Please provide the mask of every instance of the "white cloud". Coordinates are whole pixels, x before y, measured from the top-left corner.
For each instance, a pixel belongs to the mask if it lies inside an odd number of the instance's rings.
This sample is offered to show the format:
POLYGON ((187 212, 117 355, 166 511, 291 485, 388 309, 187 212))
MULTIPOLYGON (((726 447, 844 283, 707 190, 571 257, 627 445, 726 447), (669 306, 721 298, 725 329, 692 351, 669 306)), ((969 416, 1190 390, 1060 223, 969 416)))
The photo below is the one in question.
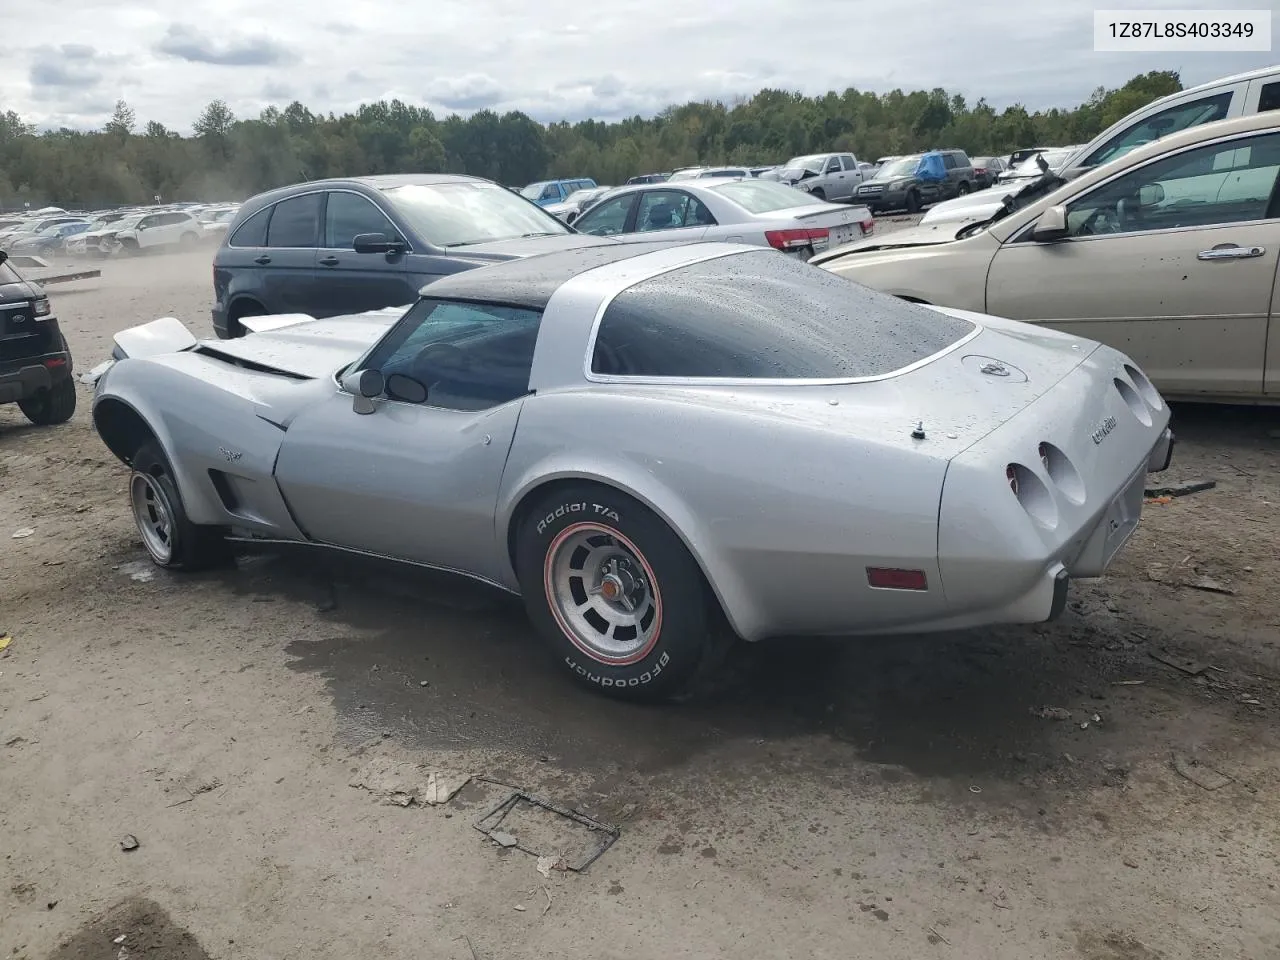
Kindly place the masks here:
MULTIPOLYGON (((443 113, 520 109, 541 120, 616 119, 694 99, 733 98, 770 86, 816 93, 853 87, 874 91, 943 88, 1002 107, 1018 101, 1034 108, 1076 105, 1098 85, 1116 86, 1142 70, 1177 69, 1187 85, 1267 64, 1271 54, 1093 54, 1092 13, 1098 0, 1066 0, 1017 6, 1005 0, 918 0, 901 6, 877 0, 701 0, 697 6, 677 0, 613 0, 585 12, 580 0, 544 0, 535 6, 512 0, 440 0, 410 5, 400 0, 309 0, 263 4, 256 0, 183 0, 178 17, 161 11, 177 6, 137 0, 62 0, 23 22, 23 41, 0 60, 0 89, 6 90, 5 105, 39 125, 101 126, 116 96, 128 98, 142 124, 151 119, 186 132, 208 99, 224 98, 238 115, 255 115, 264 105, 296 96, 317 112, 343 111, 370 100, 395 96, 443 113)), ((1203 8, 1206 0, 1147 0, 1134 6, 1203 8)))

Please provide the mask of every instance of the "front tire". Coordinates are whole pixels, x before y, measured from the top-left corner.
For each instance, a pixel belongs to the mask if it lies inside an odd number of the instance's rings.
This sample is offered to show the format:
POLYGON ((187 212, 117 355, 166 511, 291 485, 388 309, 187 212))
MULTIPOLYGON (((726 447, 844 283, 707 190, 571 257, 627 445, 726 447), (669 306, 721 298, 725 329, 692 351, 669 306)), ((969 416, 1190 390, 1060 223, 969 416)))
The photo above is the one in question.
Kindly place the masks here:
POLYGON ((67 422, 75 413, 77 402, 77 395, 74 381, 69 377, 48 388, 39 390, 31 396, 18 401, 19 408, 29 421, 40 426, 49 426, 67 422))
POLYGON ((143 544, 154 563, 162 568, 187 571, 199 570, 222 564, 230 559, 231 551, 219 528, 195 525, 188 517, 174 481, 171 467, 158 444, 150 442, 141 447, 133 459, 133 469, 129 482, 130 506, 143 544))
POLYGON ((970 191, 970 186, 968 182, 961 182, 958 187, 958 196, 966 196, 970 191))
POLYGON ((680 695, 703 672, 716 664, 727 633, 719 622, 719 612, 697 562, 666 523, 634 499, 606 487, 586 484, 563 489, 531 507, 516 534, 516 569, 529 616, 565 670, 580 683, 611 696, 635 700, 656 700, 680 695))
POLYGON ((811 195, 825 202, 826 198, 825 190, 821 186, 810 191, 811 195))
POLYGON ((908 192, 906 199, 906 209, 910 214, 914 214, 919 211, 921 205, 919 195, 917 191, 913 189, 908 192))

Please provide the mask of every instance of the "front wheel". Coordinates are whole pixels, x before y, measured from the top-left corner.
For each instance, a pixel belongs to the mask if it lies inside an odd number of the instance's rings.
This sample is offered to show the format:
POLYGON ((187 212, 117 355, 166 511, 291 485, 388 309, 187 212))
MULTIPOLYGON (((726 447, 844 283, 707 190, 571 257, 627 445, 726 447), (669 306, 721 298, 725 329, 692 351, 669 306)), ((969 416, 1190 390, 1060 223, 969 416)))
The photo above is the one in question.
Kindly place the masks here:
POLYGON ((44 426, 60 424, 70 420, 76 410, 77 396, 74 380, 69 377, 48 388, 41 389, 31 396, 18 401, 19 408, 29 421, 37 425, 44 426))
POLYGON ((970 191, 970 185, 966 182, 961 182, 958 187, 958 195, 961 196, 967 195, 970 191))
POLYGON ((919 211, 921 204, 918 192, 913 189, 908 192, 906 199, 906 208, 909 214, 914 214, 919 211))
POLYGON ((820 200, 826 201, 826 195, 824 189, 819 187, 810 191, 811 195, 820 200))
POLYGON ((133 458, 133 470, 129 482, 130 507, 144 546, 157 566, 170 569, 190 571, 211 567, 229 560, 231 551, 219 528, 195 525, 189 519, 173 478, 172 469, 158 444, 151 442, 144 445, 133 458))
POLYGON ((714 666, 727 643, 728 632, 721 628, 719 613, 698 564, 673 531, 661 519, 632 498, 603 486, 583 485, 565 489, 533 506, 521 524, 516 545, 516 570, 529 615, 565 670, 581 684, 616 697, 651 700, 672 697, 686 690, 698 675, 714 666))

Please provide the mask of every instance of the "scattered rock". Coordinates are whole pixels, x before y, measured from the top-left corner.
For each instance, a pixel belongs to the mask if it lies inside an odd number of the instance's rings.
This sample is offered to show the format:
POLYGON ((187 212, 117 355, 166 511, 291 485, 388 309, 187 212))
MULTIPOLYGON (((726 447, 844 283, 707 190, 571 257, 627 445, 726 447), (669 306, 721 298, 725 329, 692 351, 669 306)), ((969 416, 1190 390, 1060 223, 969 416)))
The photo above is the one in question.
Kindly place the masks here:
POLYGON ((1223 594, 1228 595, 1234 595, 1235 591, 1216 580, 1206 576, 1200 576, 1193 580, 1187 582, 1186 585, 1194 589, 1203 591, 1223 594))
POLYGON ((527 908, 523 905, 515 905, 514 909, 519 912, 525 912, 527 908))
POLYGON ((11 536, 12 539, 24 539, 32 536, 35 532, 34 528, 26 527, 17 529, 11 536))
POLYGON ((1133 869, 1137 869, 1139 865, 1134 859, 1125 857, 1122 862, 1125 866, 1133 869))
POLYGON ((1032 708, 1032 713, 1040 718, 1057 721, 1070 721, 1072 718, 1071 712, 1065 708, 1045 705, 1038 708, 1032 708))
POLYGON ((1178 754, 1174 754, 1172 759, 1173 767, 1180 775, 1204 789, 1212 791, 1227 785, 1232 782, 1231 778, 1205 765, 1194 759, 1178 754))
POLYGON ((514 835, 500 831, 491 833, 490 832, 489 837, 500 846, 504 848, 509 848, 517 846, 518 840, 514 835))
POLYGON ((130 834, 124 836, 120 841, 120 849, 125 852, 130 852, 138 849, 140 844, 136 836, 130 834))

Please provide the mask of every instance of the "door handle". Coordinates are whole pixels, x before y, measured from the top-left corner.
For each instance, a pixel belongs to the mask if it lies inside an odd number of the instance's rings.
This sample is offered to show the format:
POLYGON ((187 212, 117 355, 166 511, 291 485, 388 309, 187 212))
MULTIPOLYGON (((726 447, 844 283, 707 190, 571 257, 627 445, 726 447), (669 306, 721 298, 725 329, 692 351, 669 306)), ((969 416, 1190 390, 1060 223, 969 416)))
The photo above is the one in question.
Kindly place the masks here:
POLYGON ((326 266, 335 266, 339 264, 339 260, 336 256, 330 255, 323 258, 319 259, 319 263, 326 266))
POLYGON ((1242 247, 1223 244, 1197 253, 1197 259, 1203 261, 1256 258, 1265 255, 1265 247, 1259 246, 1242 247))
POLYGON ((271 263, 271 258, 266 255, 261 255, 253 259, 255 263, 261 265, 265 265, 271 263))

